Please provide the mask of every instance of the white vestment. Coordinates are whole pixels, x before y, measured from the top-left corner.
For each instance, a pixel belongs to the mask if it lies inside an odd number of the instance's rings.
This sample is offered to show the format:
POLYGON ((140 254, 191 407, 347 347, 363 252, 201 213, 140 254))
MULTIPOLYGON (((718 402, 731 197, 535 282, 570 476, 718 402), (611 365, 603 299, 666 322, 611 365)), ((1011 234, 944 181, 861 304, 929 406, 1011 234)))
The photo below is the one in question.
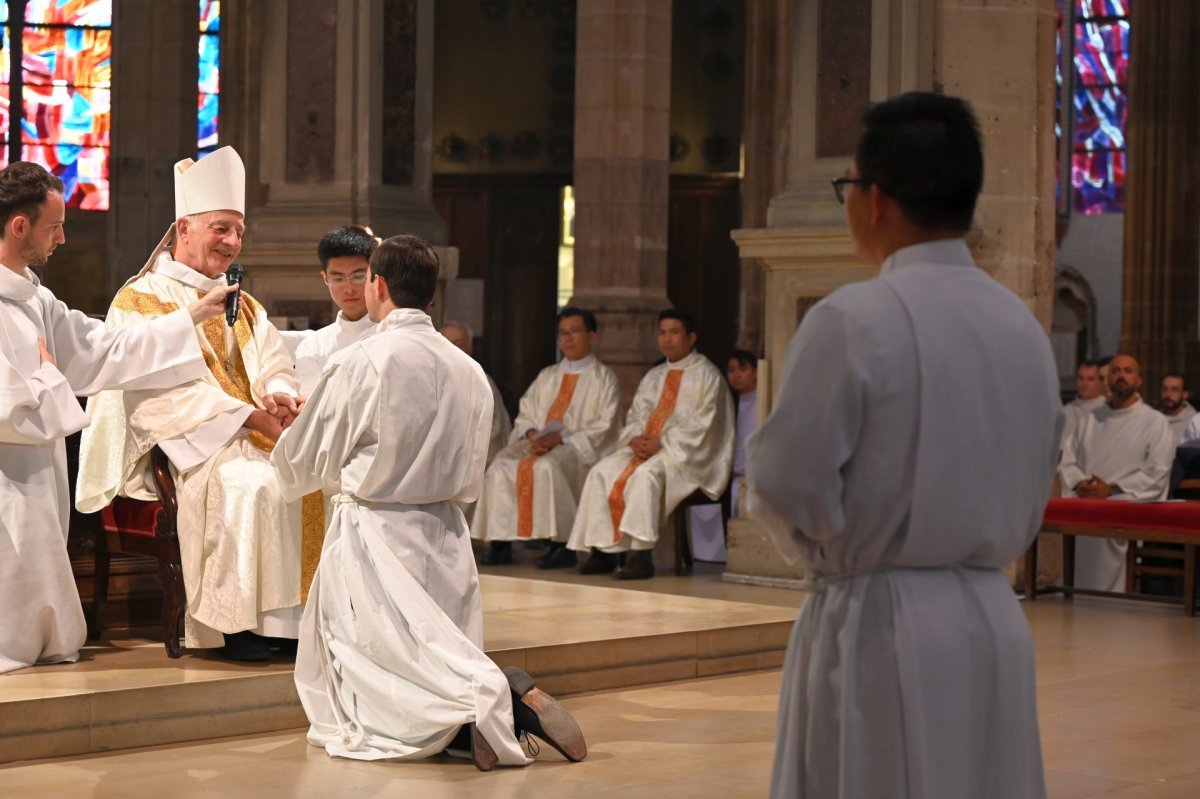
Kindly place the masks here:
POLYGON ((315 387, 330 356, 374 331, 375 325, 366 314, 357 321, 348 321, 340 310, 334 322, 306 336, 294 348, 295 369, 300 381, 300 391, 302 396, 308 396, 315 387))
POLYGON ((1084 399, 1076 398, 1064 406, 1065 420, 1063 435, 1063 445, 1072 436, 1079 422, 1097 408, 1105 404, 1105 399, 1103 395, 1090 399, 1084 399))
POLYGON ((780 798, 1037 799, 1045 795, 1035 701, 1034 661, 1030 629, 1001 570, 1023 552, 1037 535, 1051 483, 1063 423, 1056 370, 1047 337, 1022 301, 975 266, 962 239, 905 247, 885 261, 880 278, 842 287, 808 311, 789 346, 774 411, 748 443, 749 512, 768 522, 778 547, 790 560, 803 559, 818 588, 801 611, 786 656, 771 796, 780 798))
MULTIPOLYGON (((1075 486, 1093 475, 1119 487, 1114 499, 1154 500, 1166 498, 1175 450, 1175 439, 1165 416, 1139 399, 1129 407, 1117 411, 1103 404, 1081 420, 1071 438, 1064 443, 1059 470, 1063 497, 1075 497, 1075 486)), ((1111 591, 1125 591, 1125 561, 1127 541, 1081 536, 1076 538, 1075 586, 1082 588, 1111 591)))
POLYGON ((678 504, 698 489, 715 501, 723 494, 730 478, 734 434, 733 403, 724 376, 705 356, 695 351, 675 362, 665 362, 652 368, 639 383, 615 452, 599 461, 587 475, 568 545, 571 549, 585 551, 593 547, 612 552, 653 549, 661 527, 678 504), (635 458, 628 442, 648 432, 661 438, 662 449, 645 462, 635 458))
MULTIPOLYGON (((119 495, 156 500, 145 478, 149 449, 160 445, 174 466, 178 503, 178 530, 187 599, 184 640, 189 648, 221 647, 224 633, 253 630, 265 635, 295 637, 299 630, 301 505, 283 502, 276 475, 269 463, 270 440, 241 426, 254 409, 263 407, 263 396, 277 391, 297 395, 298 387, 290 356, 261 305, 243 291, 237 325, 230 329, 219 316, 194 329, 209 367, 202 377, 166 390, 102 392, 88 406, 91 425, 82 437, 76 506, 83 512, 98 511, 119 495)), ((152 269, 120 290, 108 312, 107 326, 116 328, 138 324, 193 301, 198 293, 225 281, 208 278, 163 254, 156 259, 152 269)), ((320 510, 302 515, 305 523, 319 528, 324 522, 320 510)))
POLYGON ((70 503, 64 438, 86 427, 88 419, 75 396, 89 395, 106 388, 161 386, 196 378, 207 371, 193 335, 190 316, 184 308, 138 330, 106 330, 102 324, 66 307, 27 269, 23 276, 0 264, 0 673, 42 662, 75 661, 86 636, 84 619, 66 548, 70 503), (41 364, 37 339, 44 339, 55 363, 41 364))
POLYGON ((576 362, 565 360, 542 370, 520 401, 520 409, 507 446, 492 460, 486 472, 483 490, 474 512, 472 537, 486 541, 545 539, 566 542, 575 518, 579 497, 588 470, 613 447, 618 431, 619 387, 615 374, 592 354, 576 362), (545 431, 549 425, 560 431, 564 442, 543 456, 533 456, 526 435, 529 431, 545 431))
POLYGON ((483 624, 478 579, 465 520, 457 502, 476 498, 482 479, 492 412, 490 392, 480 366, 438 333, 426 314, 416 309, 392 310, 375 333, 335 355, 298 419, 283 435, 271 457, 287 496, 293 499, 319 489, 334 495, 334 509, 305 611, 294 679, 311 725, 307 739, 332 755, 365 760, 422 758, 442 751, 461 725, 474 722, 504 765, 529 763, 514 734, 510 691, 505 675, 483 652, 483 624))
MULTIPOLYGON (((693 506, 690 510, 690 531, 693 555, 698 560, 709 562, 724 563, 727 558, 725 522, 723 518, 721 504, 693 506)), ((745 473, 745 448, 747 439, 757 427, 757 391, 752 391, 736 396, 736 417, 732 476, 729 486, 731 516, 738 516, 738 505, 745 473)))
POLYGON ((498 386, 490 375, 485 374, 493 397, 493 414, 490 425, 489 444, 487 459, 489 466, 492 461, 507 444, 512 428, 512 420, 505 406, 502 395, 498 386))
POLYGON ((1179 412, 1173 416, 1164 414, 1169 425, 1175 442, 1177 446, 1183 442, 1185 434, 1192 420, 1197 417, 1197 411, 1191 404, 1186 402, 1179 412))

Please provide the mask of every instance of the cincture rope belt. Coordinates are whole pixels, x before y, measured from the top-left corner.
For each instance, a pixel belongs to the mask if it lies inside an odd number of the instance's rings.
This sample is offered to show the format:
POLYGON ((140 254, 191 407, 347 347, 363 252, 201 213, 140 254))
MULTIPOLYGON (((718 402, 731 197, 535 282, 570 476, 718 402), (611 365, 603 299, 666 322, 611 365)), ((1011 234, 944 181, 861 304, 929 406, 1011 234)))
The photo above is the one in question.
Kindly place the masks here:
POLYGON ((905 566, 883 565, 837 573, 819 575, 810 573, 800 580, 800 590, 819 592, 830 586, 861 576, 894 572, 921 572, 961 570, 966 570, 984 572, 997 571, 991 567, 972 566, 961 564, 952 564, 939 566, 905 566))

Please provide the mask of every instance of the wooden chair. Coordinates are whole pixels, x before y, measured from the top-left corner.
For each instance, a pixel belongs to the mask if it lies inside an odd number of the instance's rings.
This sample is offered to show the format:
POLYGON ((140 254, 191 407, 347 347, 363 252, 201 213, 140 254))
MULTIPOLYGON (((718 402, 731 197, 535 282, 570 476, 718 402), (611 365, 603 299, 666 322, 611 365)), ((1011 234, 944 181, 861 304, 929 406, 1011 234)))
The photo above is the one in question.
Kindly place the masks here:
POLYGON ((689 511, 693 506, 715 504, 721 504, 722 524, 726 526, 731 514, 731 493, 728 486, 724 493, 716 502, 698 489, 682 501, 673 512, 673 521, 675 537, 674 544, 674 574, 682 575, 691 573, 694 564, 689 533, 689 511))
POLYGON ((150 452, 153 478, 160 502, 148 502, 118 496, 102 511, 95 541, 95 576, 94 599, 88 626, 89 637, 96 639, 101 633, 104 607, 107 600, 109 568, 112 553, 124 553, 157 560, 163 589, 162 630, 164 644, 169 658, 181 657, 180 638, 182 634, 186 597, 177 531, 177 497, 167 457, 161 449, 154 447, 150 452))

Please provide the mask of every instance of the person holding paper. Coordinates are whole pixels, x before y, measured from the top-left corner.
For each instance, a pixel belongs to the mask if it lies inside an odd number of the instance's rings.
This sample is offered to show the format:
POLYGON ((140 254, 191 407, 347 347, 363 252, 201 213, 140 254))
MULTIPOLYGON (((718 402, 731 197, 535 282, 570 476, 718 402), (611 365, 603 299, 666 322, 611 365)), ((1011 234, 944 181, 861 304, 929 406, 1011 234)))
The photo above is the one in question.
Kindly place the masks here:
POLYGON ((598 324, 593 312, 569 306, 558 315, 558 341, 564 357, 559 363, 543 369, 523 397, 507 447, 497 454, 486 473, 483 492, 475 510, 472 537, 490 543, 484 565, 512 563, 512 541, 543 539, 551 541, 550 550, 537 561, 540 568, 561 568, 576 565, 575 553, 565 547, 576 513, 580 492, 589 469, 612 448, 616 439, 620 394, 615 374, 594 355, 592 349, 598 334, 598 324))

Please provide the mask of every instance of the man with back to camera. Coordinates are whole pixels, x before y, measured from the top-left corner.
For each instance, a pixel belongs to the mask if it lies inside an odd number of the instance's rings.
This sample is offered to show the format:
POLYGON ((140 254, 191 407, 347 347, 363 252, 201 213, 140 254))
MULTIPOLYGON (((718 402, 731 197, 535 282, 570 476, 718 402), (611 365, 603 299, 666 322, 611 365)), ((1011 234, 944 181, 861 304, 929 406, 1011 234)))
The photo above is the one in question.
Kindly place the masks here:
POLYGON ((968 105, 961 99, 916 91, 881 103, 863 114, 864 130, 848 173, 834 183, 858 258, 881 267, 880 277, 840 288, 807 311, 788 348, 774 411, 748 443, 749 511, 767 522, 781 552, 791 560, 803 559, 816 588, 797 621, 786 656, 771 795, 775 797, 905 797, 925 799, 1037 799, 1046 795, 1037 724, 1032 634, 1001 569, 1026 550, 1038 531, 1057 458, 1062 424, 1057 372, 1045 331, 1020 299, 976 267, 962 236, 969 230, 983 182, 983 159, 978 125, 968 105))

